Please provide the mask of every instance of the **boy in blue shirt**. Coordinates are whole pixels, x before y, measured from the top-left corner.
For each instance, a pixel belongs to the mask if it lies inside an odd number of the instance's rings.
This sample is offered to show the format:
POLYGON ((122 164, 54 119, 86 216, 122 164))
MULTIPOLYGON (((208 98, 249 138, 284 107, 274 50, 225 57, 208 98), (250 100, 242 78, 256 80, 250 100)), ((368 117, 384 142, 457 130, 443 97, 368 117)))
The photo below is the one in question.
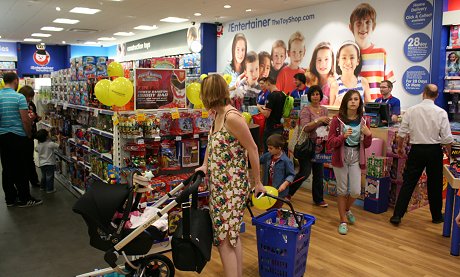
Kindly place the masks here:
MULTIPOLYGON (((260 158, 260 163, 263 167, 263 181, 264 186, 272 186, 278 189, 280 199, 281 198, 286 198, 289 193, 289 185, 294 181, 295 173, 293 162, 289 159, 282 149, 284 148, 286 143, 282 135, 278 134, 274 134, 267 138, 268 153, 263 154, 260 158)), ((272 208, 280 208, 283 206, 283 202, 277 201, 272 208)))

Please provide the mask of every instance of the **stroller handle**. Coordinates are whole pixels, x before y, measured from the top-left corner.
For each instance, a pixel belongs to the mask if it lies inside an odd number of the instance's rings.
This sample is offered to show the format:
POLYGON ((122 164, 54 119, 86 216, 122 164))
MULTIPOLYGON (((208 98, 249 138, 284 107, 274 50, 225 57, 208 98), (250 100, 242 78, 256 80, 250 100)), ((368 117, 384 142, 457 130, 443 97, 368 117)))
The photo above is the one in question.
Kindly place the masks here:
POLYGON ((182 192, 177 196, 175 200, 177 204, 181 204, 189 201, 189 196, 192 194, 197 192, 199 186, 202 182, 206 174, 202 171, 197 171, 191 176, 183 182, 184 188, 182 192))

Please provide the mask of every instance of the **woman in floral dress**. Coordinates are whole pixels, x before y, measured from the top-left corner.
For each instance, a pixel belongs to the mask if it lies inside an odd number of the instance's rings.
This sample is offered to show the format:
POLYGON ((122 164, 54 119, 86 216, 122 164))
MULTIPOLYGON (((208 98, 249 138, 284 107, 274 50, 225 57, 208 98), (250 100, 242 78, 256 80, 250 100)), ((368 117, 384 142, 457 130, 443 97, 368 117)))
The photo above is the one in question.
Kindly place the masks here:
POLYGON ((235 276, 242 276, 242 248, 239 233, 245 207, 245 203, 249 192, 248 169, 248 156, 251 163, 256 193, 265 191, 260 180, 260 174, 258 150, 252 137, 248 126, 239 112, 230 105, 229 91, 225 80, 220 75, 214 74, 204 79, 202 83, 201 98, 205 108, 212 110, 216 113, 214 123, 209 136, 208 146, 202 167, 197 169, 207 173, 211 196, 210 201, 210 212, 213 224, 214 236, 214 243, 218 248, 226 277, 235 276))

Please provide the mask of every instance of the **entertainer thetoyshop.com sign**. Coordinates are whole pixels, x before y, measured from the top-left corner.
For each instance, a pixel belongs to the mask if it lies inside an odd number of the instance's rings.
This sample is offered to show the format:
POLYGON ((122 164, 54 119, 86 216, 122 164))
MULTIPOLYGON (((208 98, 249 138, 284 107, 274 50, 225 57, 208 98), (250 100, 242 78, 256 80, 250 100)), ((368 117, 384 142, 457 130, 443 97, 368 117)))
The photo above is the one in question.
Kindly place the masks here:
POLYGON ((185 81, 186 77, 185 70, 173 69, 155 69, 146 68, 142 69, 136 69, 135 72, 136 85, 135 96, 136 109, 152 109, 181 108, 185 108, 185 81))

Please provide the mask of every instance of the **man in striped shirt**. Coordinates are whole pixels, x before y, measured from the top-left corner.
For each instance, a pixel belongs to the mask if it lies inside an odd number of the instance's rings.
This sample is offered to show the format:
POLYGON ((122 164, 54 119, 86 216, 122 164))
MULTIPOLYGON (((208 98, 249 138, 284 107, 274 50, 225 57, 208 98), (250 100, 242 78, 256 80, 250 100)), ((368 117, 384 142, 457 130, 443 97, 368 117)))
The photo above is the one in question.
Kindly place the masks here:
POLYGON ((28 155, 28 139, 31 138, 31 120, 28 114, 28 107, 25 96, 16 92, 18 87, 19 79, 17 74, 13 72, 8 72, 3 75, 5 86, 0 92, 0 150, 2 169, 2 183, 7 207, 17 206, 20 207, 30 207, 38 205, 43 201, 33 198, 30 194, 30 190, 28 182, 28 173, 24 164, 28 155))
POLYGON ((360 3, 351 14, 349 28, 353 33, 356 42, 360 48, 361 52, 362 67, 360 75, 368 80, 370 89, 371 99, 374 100, 381 96, 379 84, 384 80, 388 80, 393 83, 395 82, 394 73, 388 65, 386 50, 371 43, 370 38, 376 26, 376 12, 374 8, 367 3, 360 3))

